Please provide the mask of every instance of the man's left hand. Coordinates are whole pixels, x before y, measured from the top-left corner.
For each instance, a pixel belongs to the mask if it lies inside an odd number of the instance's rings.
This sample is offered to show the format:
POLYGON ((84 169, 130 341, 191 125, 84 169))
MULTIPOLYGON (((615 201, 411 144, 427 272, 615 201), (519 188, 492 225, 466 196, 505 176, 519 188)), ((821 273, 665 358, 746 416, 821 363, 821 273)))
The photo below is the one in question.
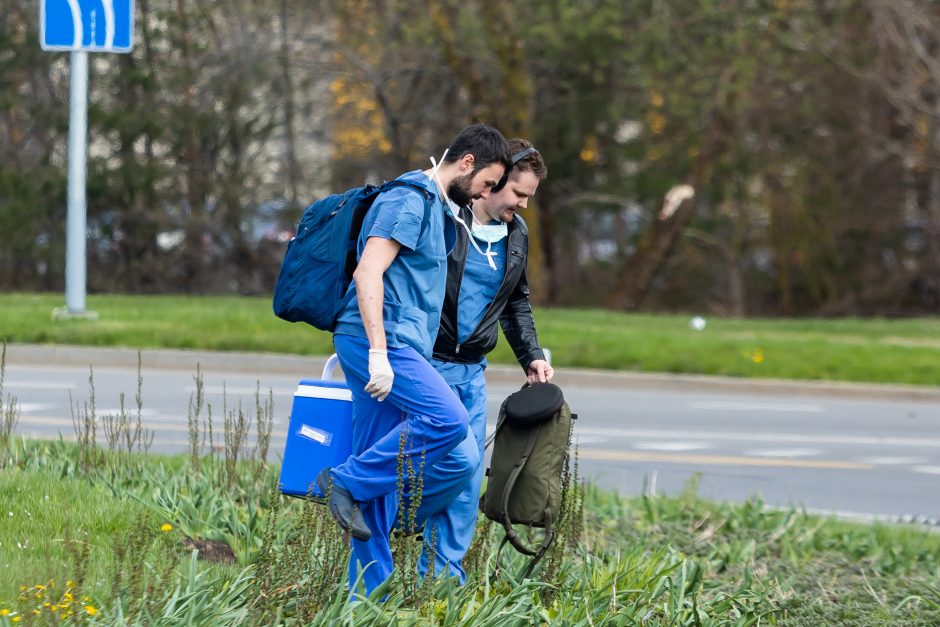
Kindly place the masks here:
POLYGON ((537 383, 543 383, 550 382, 554 373, 553 369, 547 361, 543 360, 534 360, 529 365, 527 371, 527 379, 529 384, 533 385, 537 383))

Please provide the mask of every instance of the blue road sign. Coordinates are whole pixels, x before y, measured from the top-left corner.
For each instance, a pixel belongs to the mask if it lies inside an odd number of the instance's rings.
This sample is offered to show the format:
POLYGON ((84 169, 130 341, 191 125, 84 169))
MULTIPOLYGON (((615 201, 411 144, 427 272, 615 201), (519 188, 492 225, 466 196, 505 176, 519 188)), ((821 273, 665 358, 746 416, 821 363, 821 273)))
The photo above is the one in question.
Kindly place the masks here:
POLYGON ((46 50, 80 50, 106 52, 130 52, 133 46, 133 0, 40 0, 40 13, 41 47, 46 50))

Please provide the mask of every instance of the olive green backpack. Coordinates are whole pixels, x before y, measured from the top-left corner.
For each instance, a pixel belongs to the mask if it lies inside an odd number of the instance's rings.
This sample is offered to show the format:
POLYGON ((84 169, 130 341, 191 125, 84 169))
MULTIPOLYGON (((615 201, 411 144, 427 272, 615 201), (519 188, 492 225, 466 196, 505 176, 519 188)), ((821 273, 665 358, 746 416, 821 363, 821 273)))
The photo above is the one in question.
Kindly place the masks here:
POLYGON ((526 387, 508 397, 502 404, 495 432, 487 443, 494 442, 491 465, 487 472, 487 487, 480 501, 480 508, 488 518, 503 525, 506 534, 496 558, 508 541, 518 551, 533 558, 522 576, 527 578, 554 540, 553 523, 558 522, 561 506, 561 485, 563 469, 569 450, 572 422, 578 415, 572 414, 560 388, 550 382, 526 387), (539 547, 526 546, 514 528, 514 523, 544 529, 543 541, 539 547))

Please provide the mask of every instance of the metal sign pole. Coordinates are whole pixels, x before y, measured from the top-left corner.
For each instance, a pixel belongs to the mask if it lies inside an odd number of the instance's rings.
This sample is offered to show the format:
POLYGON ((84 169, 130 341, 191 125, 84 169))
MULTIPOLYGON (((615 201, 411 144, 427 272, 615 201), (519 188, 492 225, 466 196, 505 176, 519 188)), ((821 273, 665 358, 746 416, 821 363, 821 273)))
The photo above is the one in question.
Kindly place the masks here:
POLYGON ((40 46, 45 51, 70 51, 70 113, 69 120, 65 287, 66 307, 53 310, 53 319, 82 318, 98 318, 97 313, 86 311, 86 281, 87 211, 86 198, 87 157, 88 51, 122 53, 130 53, 133 48, 133 29, 134 0, 39 0, 39 16, 40 46))
POLYGON ((85 314, 86 284, 86 200, 88 53, 82 49, 70 52, 70 115, 68 145, 68 171, 66 265, 66 298, 67 314, 85 314))

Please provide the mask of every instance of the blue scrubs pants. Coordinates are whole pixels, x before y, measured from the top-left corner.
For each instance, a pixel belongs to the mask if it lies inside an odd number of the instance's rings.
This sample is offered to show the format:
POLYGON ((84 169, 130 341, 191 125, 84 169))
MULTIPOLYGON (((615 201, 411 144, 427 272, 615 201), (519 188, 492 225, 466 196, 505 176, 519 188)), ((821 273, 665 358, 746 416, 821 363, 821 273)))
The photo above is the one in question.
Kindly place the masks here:
MULTIPOLYGON (((466 574, 461 563, 472 541, 478 518, 479 499, 484 470, 483 456, 486 434, 487 393, 483 366, 476 365, 462 366, 431 361, 444 366, 439 370, 469 413, 470 431, 460 446, 425 473, 425 485, 433 485, 459 472, 469 477, 450 498, 427 498, 420 503, 418 520, 426 522, 424 533, 425 543, 430 542, 432 535, 436 538, 434 576, 444 574, 458 577, 461 584, 465 583, 466 574), (471 469, 466 464, 473 459, 477 461, 471 469)), ((422 577, 428 572, 427 546, 419 560, 419 571, 422 577)))
MULTIPOLYGON (((352 540, 352 559, 350 565, 350 585, 354 585, 360 574, 367 594, 387 579, 392 572, 393 564, 389 537, 397 512, 398 462, 402 429, 406 429, 406 445, 403 452, 418 467, 423 456, 426 470, 437 463, 466 439, 469 421, 467 411, 438 372, 413 348, 388 348, 388 356, 395 378, 390 394, 380 403, 363 390, 368 381, 368 340, 338 333, 334 338, 334 345, 353 398, 352 419, 352 455, 342 464, 332 469, 332 478, 361 503, 363 516, 372 533, 370 541, 352 540)), ((450 493, 456 485, 464 485, 470 475, 466 471, 441 477, 443 485, 437 486, 425 476, 424 483, 443 493, 450 493)), ((468 448, 464 452, 474 457, 465 464, 479 463, 476 449, 468 448)))

